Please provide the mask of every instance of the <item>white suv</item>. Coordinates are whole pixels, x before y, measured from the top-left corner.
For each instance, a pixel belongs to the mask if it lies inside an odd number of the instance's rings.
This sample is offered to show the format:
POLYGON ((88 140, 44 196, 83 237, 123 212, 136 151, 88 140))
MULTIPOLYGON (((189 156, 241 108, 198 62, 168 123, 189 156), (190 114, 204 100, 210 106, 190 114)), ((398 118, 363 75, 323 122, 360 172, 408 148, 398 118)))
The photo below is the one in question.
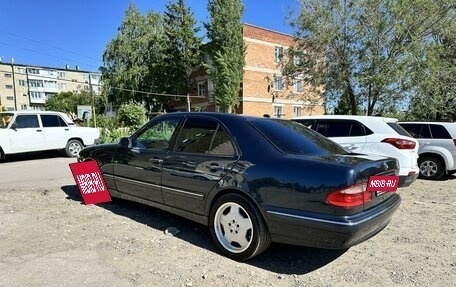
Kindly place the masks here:
POLYGON ((418 153, 419 153, 419 158, 420 178, 434 180, 440 179, 446 174, 452 174, 456 173, 456 123, 446 122, 400 122, 399 124, 413 136, 417 139, 420 145, 418 153))
POLYGON ((338 143, 350 152, 378 155, 396 158, 399 162, 400 166, 400 178, 399 187, 403 187, 408 186, 416 180, 418 176, 419 170, 417 162, 419 143, 413 138, 397 123, 397 119, 391 118, 367 116, 335 115, 322 115, 320 116, 307 116, 292 118, 291 120, 298 122, 314 130, 338 143))
POLYGON ((9 154, 40 151, 57 149, 64 151, 67 156, 72 157, 76 157, 81 149, 85 146, 97 143, 99 141, 100 133, 99 129, 95 128, 83 127, 76 126, 69 116, 63 113, 46 111, 15 111, 11 112, 0 112, 0 160, 9 154))

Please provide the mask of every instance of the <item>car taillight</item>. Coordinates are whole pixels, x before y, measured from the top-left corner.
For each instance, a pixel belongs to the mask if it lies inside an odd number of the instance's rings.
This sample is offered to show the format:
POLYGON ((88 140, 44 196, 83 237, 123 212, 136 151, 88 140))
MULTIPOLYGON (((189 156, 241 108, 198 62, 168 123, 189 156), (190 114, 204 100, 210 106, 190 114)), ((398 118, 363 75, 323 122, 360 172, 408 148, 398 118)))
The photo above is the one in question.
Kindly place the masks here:
POLYGON ((453 142, 456 147, 456 139, 453 139, 453 142))
POLYGON ((362 205, 366 202, 371 201, 372 197, 371 192, 367 192, 367 184, 366 183, 360 184, 353 185, 343 189, 332 192, 328 195, 326 199, 328 203, 334 206, 342 207, 347 208, 352 208, 357 206, 362 205))
POLYGON ((409 140, 397 138, 387 138, 381 141, 387 143, 388 143, 394 146, 399 149, 415 149, 416 146, 416 142, 409 140))

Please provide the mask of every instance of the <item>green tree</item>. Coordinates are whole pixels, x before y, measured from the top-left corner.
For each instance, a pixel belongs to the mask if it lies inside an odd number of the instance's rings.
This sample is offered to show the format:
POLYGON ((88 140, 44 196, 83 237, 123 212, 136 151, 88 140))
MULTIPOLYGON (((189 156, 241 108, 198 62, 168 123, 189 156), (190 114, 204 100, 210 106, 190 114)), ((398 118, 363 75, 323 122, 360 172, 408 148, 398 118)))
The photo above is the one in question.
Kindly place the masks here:
POLYGON ((246 48, 243 39, 242 31, 243 25, 241 21, 244 10, 244 7, 241 0, 209 0, 208 4, 208 8, 210 16, 210 23, 205 24, 207 35, 211 42, 207 45, 210 58, 211 58, 208 71, 211 78, 214 84, 214 94, 217 104, 222 111, 231 113, 234 108, 238 106, 245 63, 245 52, 246 48))
POLYGON ((327 105, 338 103, 349 107, 350 114, 365 113, 371 115, 385 112, 403 104, 406 98, 417 91, 412 87, 417 84, 412 75, 417 72, 413 59, 427 57, 428 49, 419 54, 416 53, 429 36, 430 30, 447 19, 448 7, 441 3, 449 3, 454 0, 431 1, 427 0, 387 0, 383 1, 373 0, 302 0, 298 15, 292 19, 292 25, 296 33, 296 44, 290 51, 290 58, 300 57, 299 65, 289 60, 284 69, 284 74, 289 75, 303 74, 308 84, 324 87, 324 95, 327 105))
POLYGON ((165 62, 167 75, 167 92, 171 94, 188 95, 193 87, 190 77, 192 70, 201 63, 201 55, 202 37, 196 36, 200 30, 196 25, 196 21, 191 11, 185 4, 185 0, 179 0, 174 3, 170 1, 166 8, 164 16, 167 45, 166 58, 165 62))
POLYGON ((456 3, 454 0, 450 6, 451 2, 440 2, 441 6, 434 6, 442 17, 440 21, 435 23, 431 28, 429 32, 429 36, 423 41, 423 45, 417 48, 418 52, 415 55, 421 55, 414 58, 415 71, 420 71, 412 73, 413 77, 413 86, 416 90, 412 95, 410 108, 407 114, 407 119, 414 120, 420 119, 431 120, 445 120, 456 121, 456 23, 455 19, 456 15, 456 3))
POLYGON ((139 127, 145 123, 146 119, 146 113, 145 108, 141 106, 132 102, 130 102, 121 105, 117 111, 117 119, 121 126, 131 127, 131 128, 135 129, 139 127))
POLYGON ((165 37, 164 30, 164 24, 162 15, 156 13, 150 12, 145 15, 141 14, 134 4, 130 4, 123 21, 118 30, 117 36, 109 42, 103 55, 103 64, 102 71, 104 84, 111 100, 117 105, 131 101, 144 104, 148 110, 152 110, 160 108, 165 99, 161 98, 157 98, 147 93, 161 93, 165 90, 164 81, 166 74, 163 70, 164 62, 165 37))
POLYGON ((46 110, 63 112, 69 114, 73 114, 71 115, 77 114, 77 105, 91 105, 92 103, 91 97, 89 93, 85 91, 81 91, 76 93, 70 92, 62 92, 50 97, 46 100, 45 107, 46 110))

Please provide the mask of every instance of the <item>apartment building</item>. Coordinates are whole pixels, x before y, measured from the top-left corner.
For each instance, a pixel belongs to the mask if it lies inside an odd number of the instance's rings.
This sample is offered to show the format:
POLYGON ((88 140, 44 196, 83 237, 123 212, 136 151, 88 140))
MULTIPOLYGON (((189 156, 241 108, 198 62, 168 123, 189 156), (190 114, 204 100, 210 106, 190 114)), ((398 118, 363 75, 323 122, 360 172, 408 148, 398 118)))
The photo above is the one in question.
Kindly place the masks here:
POLYGON ((48 67, 17 64, 12 61, 11 63, 0 62, 0 106, 4 109, 12 111, 17 110, 43 110, 46 100, 56 94, 62 92, 76 92, 84 90, 89 92, 91 87, 95 93, 99 93, 101 89, 100 82, 101 74, 97 72, 83 71, 77 66, 72 70, 68 65, 64 68, 48 67))
MULTIPOLYGON (((288 118, 307 115, 324 113, 323 100, 314 87, 305 86, 302 80, 302 75, 290 80, 283 77, 281 73, 281 62, 287 50, 293 42, 293 36, 248 24, 243 24, 243 36, 246 46, 246 62, 240 97, 240 104, 236 112, 242 114, 261 116, 265 114, 278 118, 288 118)), ((197 91, 194 96, 204 97, 204 99, 192 98, 192 106, 208 111, 217 111, 213 94, 214 88, 210 78, 204 70, 198 70, 193 73, 192 78, 197 82, 197 91)))

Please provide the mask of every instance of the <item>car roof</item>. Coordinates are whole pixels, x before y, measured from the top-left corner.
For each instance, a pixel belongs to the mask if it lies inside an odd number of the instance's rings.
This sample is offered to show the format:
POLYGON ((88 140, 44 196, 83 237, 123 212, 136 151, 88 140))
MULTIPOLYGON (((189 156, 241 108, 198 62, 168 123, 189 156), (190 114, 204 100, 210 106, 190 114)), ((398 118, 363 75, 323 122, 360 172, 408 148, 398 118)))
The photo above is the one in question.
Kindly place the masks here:
POLYGON ((2 113, 25 114, 65 114, 65 113, 54 111, 31 111, 27 110, 25 111, 4 111, 0 113, 2 113))
POLYGON ((432 121, 400 121, 397 123, 402 124, 402 123, 407 124, 433 124, 448 125, 452 126, 456 124, 456 122, 450 122, 432 121))
POLYGON ((293 117, 292 120, 297 119, 349 119, 365 121, 374 122, 382 121, 387 122, 397 122, 398 120, 399 119, 388 117, 373 116, 357 115, 310 115, 312 116, 307 116, 293 117))

